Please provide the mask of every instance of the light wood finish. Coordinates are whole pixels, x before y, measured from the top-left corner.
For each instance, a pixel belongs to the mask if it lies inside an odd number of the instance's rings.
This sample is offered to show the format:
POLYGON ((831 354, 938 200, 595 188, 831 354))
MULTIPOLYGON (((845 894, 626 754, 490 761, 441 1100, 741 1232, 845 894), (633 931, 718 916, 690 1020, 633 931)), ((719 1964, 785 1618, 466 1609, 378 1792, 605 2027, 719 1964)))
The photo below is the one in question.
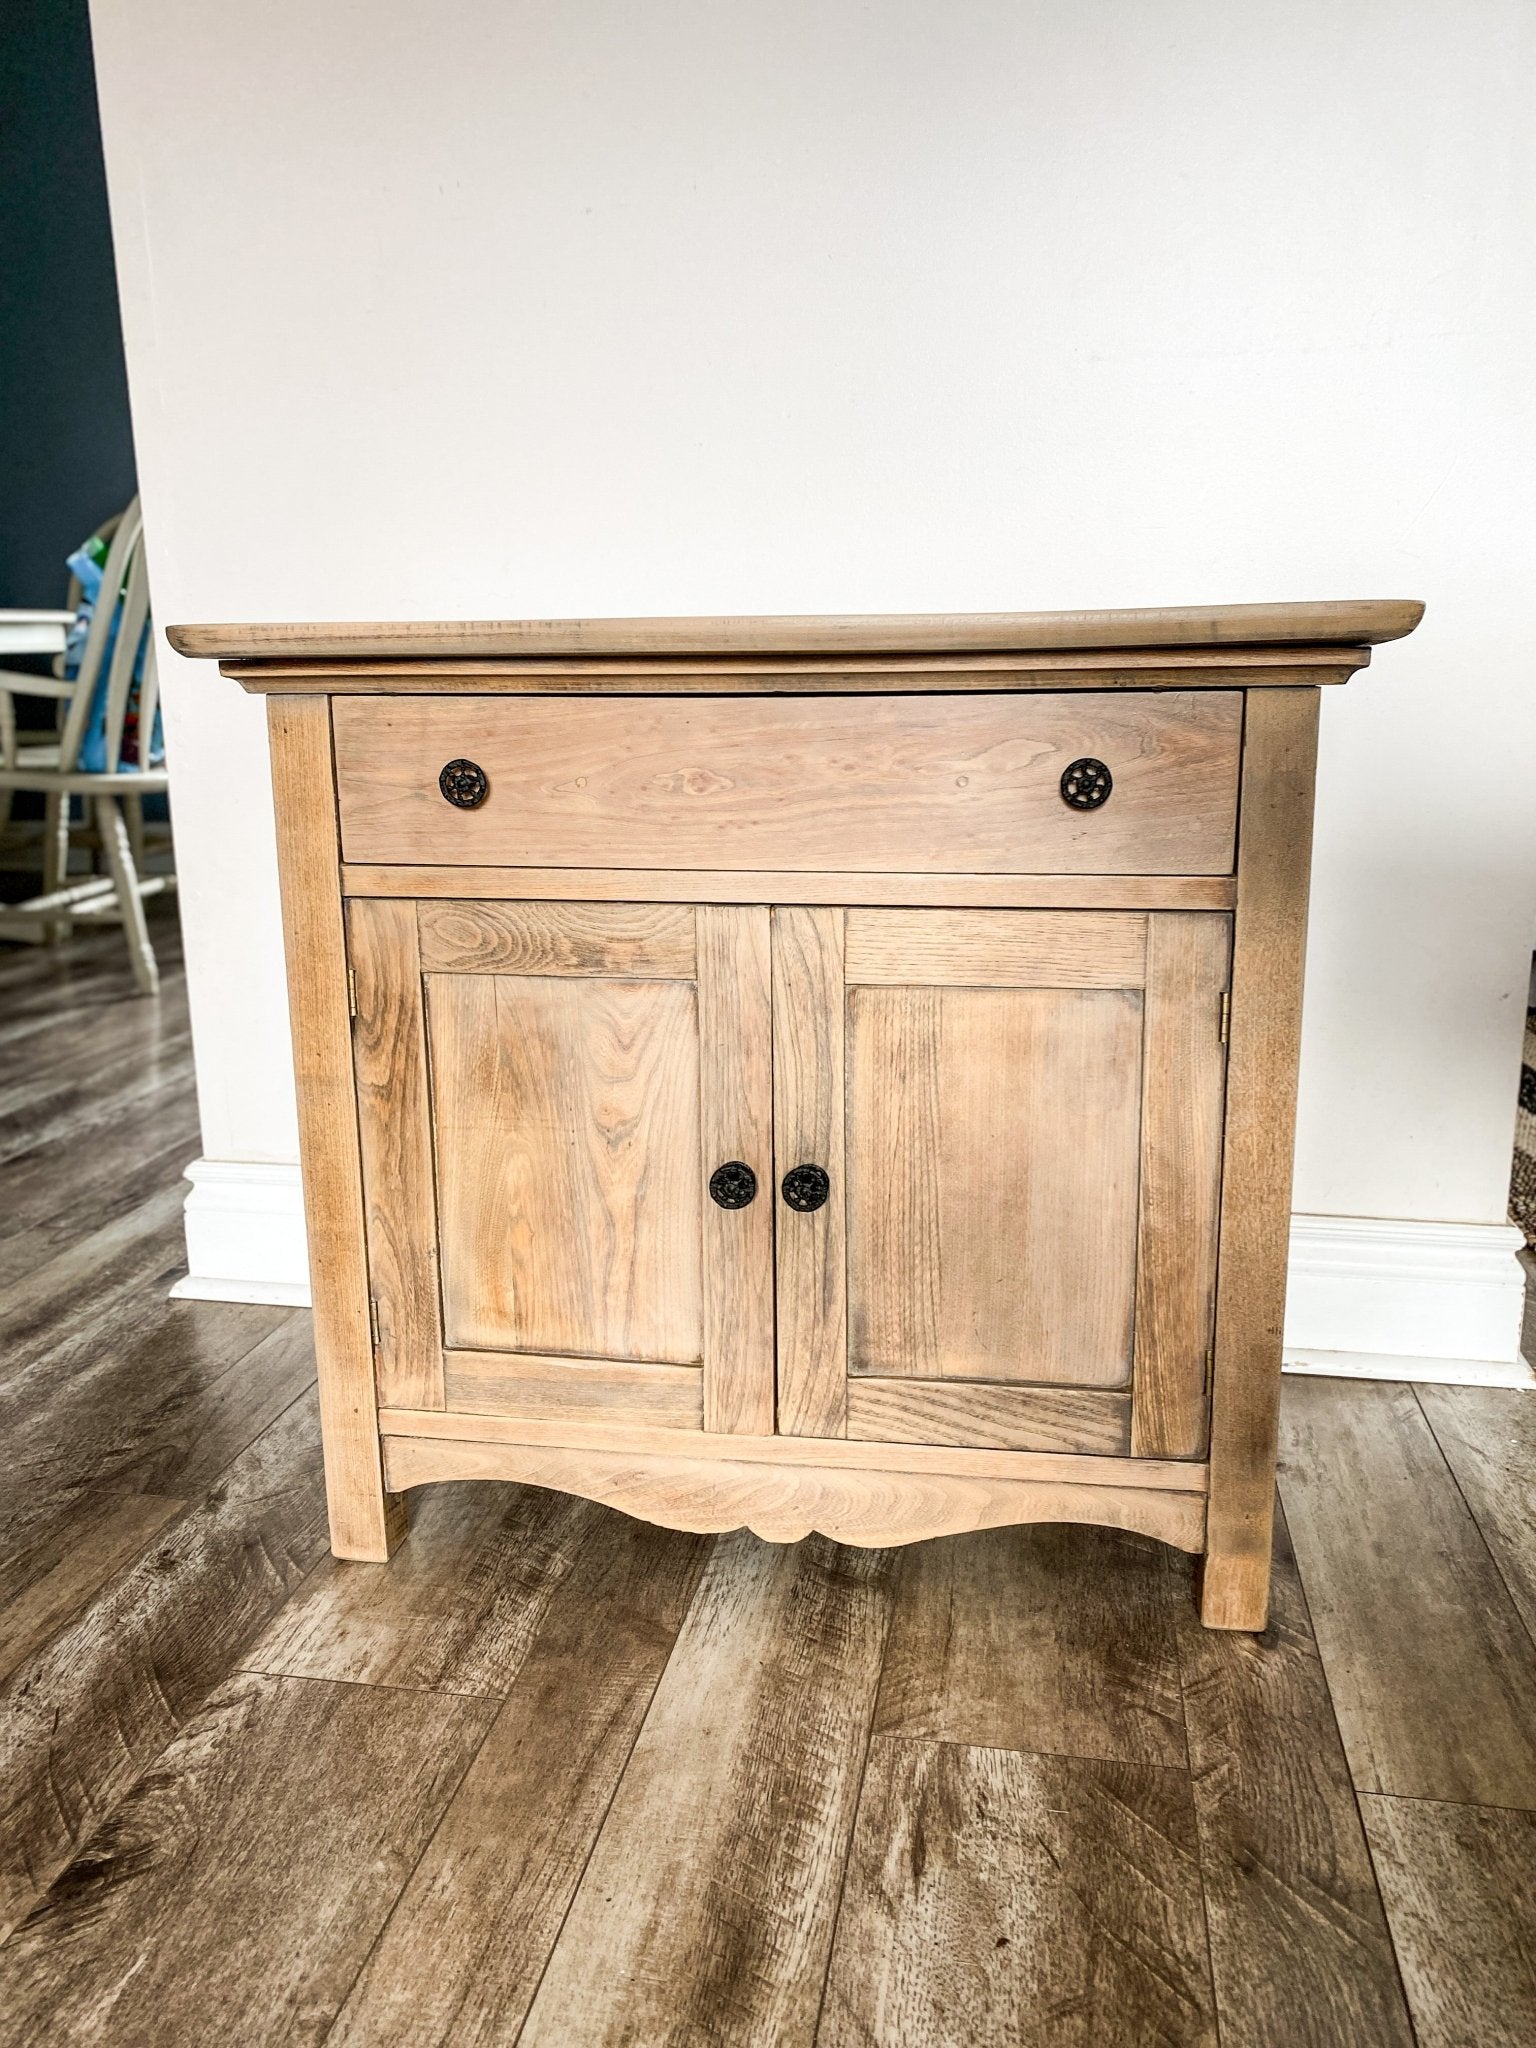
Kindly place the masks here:
POLYGON ((1141 988, 1146 973, 1147 919, 1135 915, 966 909, 946 913, 850 908, 845 923, 845 978, 849 985, 1014 988, 1141 988))
POLYGON ((1131 1398, 1123 1393, 1053 1386, 1006 1386, 863 1376, 851 1380, 846 1391, 848 1437, 875 1441, 987 1446, 1023 1449, 1121 1453, 1130 1451, 1131 1398))
POLYGON ((773 1067, 770 915, 767 908, 699 907, 697 915, 697 968, 701 1074, 699 1179, 705 1187, 716 1168, 728 1162, 742 1162, 756 1173, 759 1193, 745 1208, 727 1210, 708 1200, 702 1206, 703 1285, 704 1426, 713 1431, 771 1434, 775 1417, 773 1109, 773 1067))
POLYGON ((1131 1378, 1135 1278, 1141 1023, 1140 995, 1124 990, 911 988, 850 988, 847 1000, 848 1365, 851 1373, 1120 1386, 1131 1378))
POLYGON ((1362 1791, 1536 1810, 1536 1649, 1409 1386, 1378 1383, 1355 1391, 1325 1378, 1299 1377, 1286 1385, 1282 1480, 1291 1533, 1304 1574, 1314 1586, 1311 1609, 1355 1786, 1362 1791))
POLYGON ((843 1089, 843 912, 834 908, 778 907, 772 915, 772 965, 775 1179, 799 1164, 821 1165, 831 1179, 829 1198, 818 1211, 796 1214, 780 1202, 776 1231, 777 1369, 777 1427, 789 1436, 838 1437, 845 1433, 847 1342, 845 1199, 842 1159, 843 1089))
POLYGON ((279 864, 321 1407, 333 1549, 342 1557, 385 1560, 406 1531, 405 1503, 386 1497, 381 1477, 343 922, 334 802, 330 707, 324 700, 272 698, 268 707, 279 864))
POLYGON ((1272 1533, 1273 1481, 1285 1293, 1319 697, 1316 690, 1282 690, 1250 696, 1245 721, 1237 902, 1232 969, 1222 1204, 1210 1434, 1213 1483, 1201 1614, 1208 1626, 1258 1630, 1266 1619, 1272 1533))
POLYGON ((1231 870, 1242 709, 1241 692, 1171 692, 793 699, 754 698, 337 698, 334 707, 341 838, 347 861, 665 867, 732 863, 743 867, 909 871, 1225 874, 1231 870), (1075 811, 1060 796, 1063 770, 1083 755, 1106 761, 1115 789, 1099 810, 1075 811), (466 756, 484 768, 490 791, 477 809, 459 810, 444 800, 437 781, 444 763, 466 756))
POLYGON ((528 620, 463 623, 200 624, 171 626, 166 636, 179 653, 223 659, 473 657, 542 653, 725 654, 736 652, 849 652, 1203 646, 1273 643, 1369 644, 1400 637, 1417 625, 1424 607, 1413 600, 1367 600, 1024 613, 528 620))
POLYGON ((856 2048, 899 2041, 906 2048, 1016 2048, 1016 2044, 1178 2043, 1187 2048, 1217 2048, 1190 1795, 1181 1775, 1133 1764, 1023 1755, 945 1743, 875 1741, 867 1766, 817 2048, 856 2048))
POLYGON ((456 1415, 498 1414, 552 1421, 604 1419, 613 1423, 698 1429, 704 1426, 704 1374, 701 1367, 520 1353, 465 1350, 445 1352, 443 1360, 447 1408, 456 1415))
POLYGON ((1272 1622, 1262 1637, 1201 1628, 1191 1599, 1194 1565, 1174 1560, 1170 1576, 1215 1987, 1224 2041, 1259 2048, 1286 2042, 1413 2048, 1413 2037, 1359 1811, 1284 1517, 1277 1517, 1272 1622))
POLYGON ((433 1080, 445 1343, 450 1346, 694 1364, 702 1359, 699 1043, 695 989, 685 983, 471 974, 428 976, 428 1037, 433 1080))
POLYGON ((1232 876, 1032 876, 809 873, 780 870, 612 869, 354 864, 341 867, 343 894, 429 900, 439 898, 577 900, 632 902, 875 904, 1056 909, 1224 909, 1236 903, 1236 886, 1232 876))
POLYGON ((741 1460, 625 1453, 518 1443, 471 1442, 423 1437, 385 1437, 383 1444, 389 1482, 399 1489, 451 1478, 501 1478, 580 1494, 669 1527, 703 1533, 748 1528, 768 1542, 794 1544, 815 1532, 856 1547, 879 1548, 1022 1521, 1088 1522, 1141 1531, 1180 1548, 1197 1551, 1204 1541, 1204 1501, 1199 1495, 1127 1486, 1005 1480, 741 1460))
POLYGON ((1011 653, 833 656, 537 656, 446 659, 222 661, 221 672, 256 694, 278 690, 346 695, 366 694, 459 695, 521 693, 558 695, 744 695, 863 694, 871 692, 1288 687, 1344 683, 1371 659, 1369 646, 1282 647, 1011 653))
POLYGON ((1219 916, 1163 914, 1149 917, 1143 1041, 1142 1119, 1135 1313, 1135 1348, 1132 1447, 1138 1454, 1168 1457, 1203 1455, 1207 1439, 1207 1370, 1213 1335, 1226 1060, 1218 1008, 1229 972, 1230 920, 1219 916))
POLYGON ((1366 1795, 1361 1805, 1403 1972, 1419 2048, 1527 2048, 1536 2031, 1536 1814, 1366 1795))
POLYGON ((418 910, 422 971, 692 980, 696 973, 695 916, 690 906, 676 904, 428 902, 418 910))
POLYGON ((681 1446, 675 1436, 643 1425, 596 1420, 545 1421, 392 1409, 381 1411, 381 1426, 387 1436, 414 1436, 447 1441, 477 1441, 592 1449, 638 1456, 686 1454, 699 1460, 739 1460, 774 1465, 807 1465, 876 1472, 952 1473, 995 1478, 1093 1484, 1137 1483, 1171 1491, 1203 1494, 1207 1489, 1206 1467, 1194 1461, 1137 1459, 1082 1451, 1028 1452, 988 1447, 865 1441, 848 1438, 736 1435, 706 1432, 681 1446))
POLYGON ((379 1400, 398 1406, 443 1407, 444 1385, 438 1291, 437 1207, 433 1197, 433 1126, 428 1084, 421 972, 414 905, 383 899, 349 903, 346 916, 355 1015, 353 1037, 370 1293, 375 1330, 374 1361, 379 1400))

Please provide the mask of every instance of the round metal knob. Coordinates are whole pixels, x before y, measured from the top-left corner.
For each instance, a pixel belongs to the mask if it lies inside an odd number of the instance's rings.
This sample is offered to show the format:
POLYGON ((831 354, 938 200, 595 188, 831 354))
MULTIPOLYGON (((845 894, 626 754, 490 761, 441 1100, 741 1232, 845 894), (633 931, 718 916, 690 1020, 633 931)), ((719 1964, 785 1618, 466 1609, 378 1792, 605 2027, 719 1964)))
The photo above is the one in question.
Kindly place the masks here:
POLYGON ((728 1210, 742 1209, 749 1205, 756 1196, 758 1184, 754 1170, 746 1162, 732 1160, 719 1165, 710 1176, 708 1187, 709 1194, 718 1206, 728 1210))
POLYGON ((1096 809, 1107 801, 1113 789, 1113 778, 1106 764, 1090 756, 1073 761, 1062 774, 1060 788, 1063 800, 1071 807, 1083 810, 1096 809))
POLYGON ((441 793, 448 802, 459 808, 472 809, 483 802, 489 791, 489 781, 485 772, 477 763, 460 757, 449 762, 442 768, 438 780, 441 793))
POLYGON ((830 1191, 830 1180, 826 1171, 818 1165, 806 1163, 791 1168, 782 1179, 781 1192, 785 1203, 793 1210, 806 1213, 816 1211, 827 1201, 830 1191))

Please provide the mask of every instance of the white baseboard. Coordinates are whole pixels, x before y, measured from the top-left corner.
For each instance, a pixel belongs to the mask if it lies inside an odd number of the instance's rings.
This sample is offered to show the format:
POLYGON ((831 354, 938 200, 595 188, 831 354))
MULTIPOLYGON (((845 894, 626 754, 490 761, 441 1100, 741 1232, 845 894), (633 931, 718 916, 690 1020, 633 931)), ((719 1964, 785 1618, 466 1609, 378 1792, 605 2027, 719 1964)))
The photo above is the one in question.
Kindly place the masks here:
MULTIPOLYGON (((1536 1378, 1519 1354, 1525 1279, 1515 1257, 1523 1238, 1513 1226, 1407 1222, 1369 1218, 1295 1216, 1292 1221, 1284 1367, 1294 1373, 1536 1387, 1536 1378)), ((190 1273, 171 1290, 177 1298, 308 1306, 310 1295, 299 1169, 294 1165, 198 1159, 186 1169, 193 1188, 185 1207, 190 1273)))
POLYGON ((192 1186, 184 1210, 190 1272, 170 1290, 174 1298, 308 1307, 311 1299, 300 1175, 298 1165, 196 1159, 184 1171, 192 1186))
POLYGON ((1519 1353, 1526 1278, 1516 1258, 1524 1239, 1514 1226, 1298 1215, 1292 1218, 1284 1359, 1287 1372, 1509 1386, 1536 1386, 1536 1378, 1519 1353))

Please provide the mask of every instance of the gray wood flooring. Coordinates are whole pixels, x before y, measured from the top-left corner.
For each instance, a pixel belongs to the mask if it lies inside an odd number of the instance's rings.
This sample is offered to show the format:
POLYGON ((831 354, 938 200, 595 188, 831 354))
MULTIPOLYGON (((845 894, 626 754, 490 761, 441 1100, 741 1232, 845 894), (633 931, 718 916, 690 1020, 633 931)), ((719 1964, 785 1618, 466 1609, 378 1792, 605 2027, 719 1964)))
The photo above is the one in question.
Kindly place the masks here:
POLYGON ((1530 2048, 1536 2029, 1536 1404, 1525 1393, 1303 1380, 1287 1383, 1275 1619, 1262 1640, 1205 1633, 1194 1620, 1191 1562, 1141 1538, 1073 1527, 999 1531, 888 1554, 674 1534, 534 1489, 463 1485, 418 1494, 413 1535, 390 1568, 338 1564, 327 1555, 307 1316, 296 1311, 169 1301, 181 1257, 179 1168, 198 1150, 185 1002, 172 923, 157 920, 165 993, 136 1000, 116 934, 90 935, 57 954, 0 948, 0 2044, 389 2045, 763 2044, 763 2048, 1173 2048, 1530 2048))

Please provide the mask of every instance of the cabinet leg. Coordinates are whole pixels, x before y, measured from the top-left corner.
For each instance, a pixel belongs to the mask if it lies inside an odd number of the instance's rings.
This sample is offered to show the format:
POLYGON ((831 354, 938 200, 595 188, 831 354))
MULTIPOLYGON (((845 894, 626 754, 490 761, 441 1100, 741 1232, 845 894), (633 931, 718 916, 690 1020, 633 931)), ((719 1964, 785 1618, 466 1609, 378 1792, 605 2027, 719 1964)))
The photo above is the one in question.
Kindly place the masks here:
POLYGON ((1200 1579, 1200 1617, 1205 1628, 1261 1633, 1267 1624, 1270 1580, 1270 1560, 1267 1555, 1208 1553, 1203 1558, 1200 1579))
POLYGON ((409 1533, 409 1511, 407 1495, 386 1492, 377 1480, 371 1486, 357 1476, 342 1480, 328 1465, 327 1486, 331 1552, 340 1559, 386 1563, 409 1533))

